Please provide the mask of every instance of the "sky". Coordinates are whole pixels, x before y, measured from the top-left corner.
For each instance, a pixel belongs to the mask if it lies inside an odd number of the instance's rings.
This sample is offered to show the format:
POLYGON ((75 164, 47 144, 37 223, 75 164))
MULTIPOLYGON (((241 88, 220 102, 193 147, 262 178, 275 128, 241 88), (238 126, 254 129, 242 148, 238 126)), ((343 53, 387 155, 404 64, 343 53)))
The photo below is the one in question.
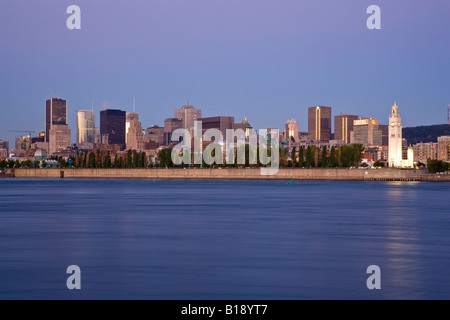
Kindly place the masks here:
POLYGON ((450 96, 450 0, 413 1, 405 0, 114 0, 2 0, 0 4, 0 139, 9 140, 12 148, 15 137, 20 134, 8 130, 45 130, 45 100, 55 96, 68 100, 68 120, 74 143, 76 131, 76 110, 91 109, 92 100, 99 127, 99 111, 108 108, 121 109, 131 113, 133 109, 133 96, 144 129, 155 124, 163 126, 165 118, 173 117, 173 110, 188 102, 203 111, 203 116, 234 116, 239 123, 245 116, 255 128, 283 128, 288 118, 296 118, 301 131, 307 131, 307 107, 319 105, 332 106, 334 116, 343 113, 377 118, 387 125, 391 106, 397 101, 403 120, 404 127, 445 123, 450 96), (81 30, 70 30, 66 27, 67 7, 75 4, 81 8, 81 30), (381 8, 381 30, 369 30, 365 23, 370 16, 366 11, 371 4, 381 8))

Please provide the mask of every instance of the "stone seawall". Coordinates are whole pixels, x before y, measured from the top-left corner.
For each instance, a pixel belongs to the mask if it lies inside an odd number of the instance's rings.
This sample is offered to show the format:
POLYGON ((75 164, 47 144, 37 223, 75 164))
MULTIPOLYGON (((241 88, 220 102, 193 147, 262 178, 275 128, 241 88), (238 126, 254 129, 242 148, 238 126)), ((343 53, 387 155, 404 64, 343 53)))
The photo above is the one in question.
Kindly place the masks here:
POLYGON ((450 182, 450 175, 446 174, 442 175, 430 174, 423 170, 409 170, 387 168, 383 169, 280 169, 276 175, 268 176, 261 175, 260 169, 14 169, 11 174, 17 178, 72 178, 101 179, 192 179, 243 180, 290 180, 294 178, 297 180, 322 180, 345 181, 446 181, 450 182))

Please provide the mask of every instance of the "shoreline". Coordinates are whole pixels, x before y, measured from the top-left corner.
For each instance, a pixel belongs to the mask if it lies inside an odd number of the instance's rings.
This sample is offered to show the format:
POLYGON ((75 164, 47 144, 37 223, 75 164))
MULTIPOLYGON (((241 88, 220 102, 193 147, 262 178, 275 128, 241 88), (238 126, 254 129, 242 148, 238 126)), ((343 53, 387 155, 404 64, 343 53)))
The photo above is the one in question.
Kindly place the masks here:
POLYGON ((4 173, 0 175, 0 178, 22 178, 43 179, 47 178, 94 179, 137 179, 160 180, 285 180, 290 181, 293 179, 300 181, 304 180, 339 181, 419 181, 442 182, 450 182, 450 174, 429 174, 426 170, 403 169, 388 168, 378 169, 344 169, 316 168, 312 169, 298 168, 286 168, 280 169, 276 175, 261 175, 260 169, 252 169, 248 168, 244 169, 229 168, 223 169, 171 169, 149 168, 147 169, 6 169, 4 173))

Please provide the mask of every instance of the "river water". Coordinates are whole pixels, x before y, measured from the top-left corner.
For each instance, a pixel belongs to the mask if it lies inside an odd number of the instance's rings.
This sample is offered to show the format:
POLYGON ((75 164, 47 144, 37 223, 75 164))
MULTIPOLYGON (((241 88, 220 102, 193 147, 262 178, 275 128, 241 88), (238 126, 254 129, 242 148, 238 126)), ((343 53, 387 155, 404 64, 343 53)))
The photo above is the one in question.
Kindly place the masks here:
POLYGON ((283 181, 163 181, 141 180, 46 180, 0 179, 0 299, 275 299, 450 299, 450 184, 417 182, 298 182, 291 185, 283 181), (381 268, 381 290, 369 290, 366 285, 367 269, 372 264, 381 268), (66 268, 75 264, 81 268, 81 290, 68 290, 66 268))

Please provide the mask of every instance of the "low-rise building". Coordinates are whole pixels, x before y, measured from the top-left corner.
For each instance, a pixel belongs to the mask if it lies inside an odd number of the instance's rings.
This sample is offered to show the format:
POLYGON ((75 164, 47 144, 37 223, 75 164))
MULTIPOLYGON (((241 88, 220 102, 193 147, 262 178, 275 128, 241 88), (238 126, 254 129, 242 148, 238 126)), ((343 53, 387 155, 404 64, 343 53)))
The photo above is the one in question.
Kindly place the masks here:
POLYGON ((447 161, 445 162, 450 162, 450 136, 442 136, 438 138, 438 147, 437 156, 438 160, 447 161))
POLYGON ((435 143, 418 143, 413 146, 414 154, 414 161, 418 163, 420 162, 421 163, 426 164, 428 159, 433 159, 431 160, 437 159, 437 144, 435 143))

